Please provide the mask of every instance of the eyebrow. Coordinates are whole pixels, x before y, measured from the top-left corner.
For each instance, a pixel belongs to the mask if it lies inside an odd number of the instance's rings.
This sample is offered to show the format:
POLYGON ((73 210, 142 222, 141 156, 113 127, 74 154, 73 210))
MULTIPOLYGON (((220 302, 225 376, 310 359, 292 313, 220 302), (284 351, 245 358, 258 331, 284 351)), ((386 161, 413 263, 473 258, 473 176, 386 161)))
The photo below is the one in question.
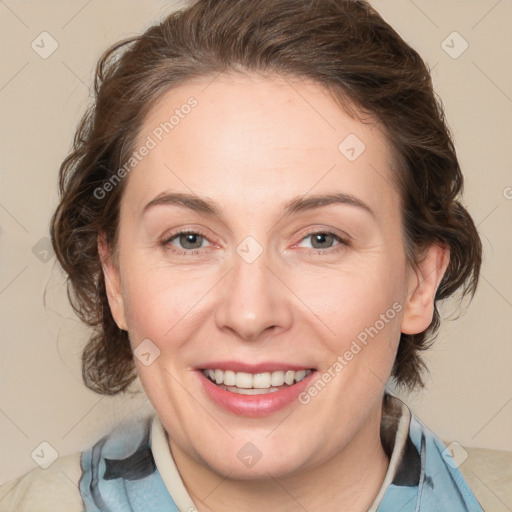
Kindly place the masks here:
MULTIPOLYGON (((292 199, 285 204, 283 210, 283 216, 287 216, 291 214, 303 211, 311 210, 335 204, 342 204, 356 207, 368 213, 375 218, 375 214, 371 208, 364 202, 351 194, 339 193, 304 196, 300 196, 292 199)), ((219 206, 212 200, 185 193, 166 193, 164 192, 156 197, 144 206, 141 216, 144 215, 147 211, 156 206, 163 205, 168 205, 182 207, 210 216, 221 217, 219 206)))

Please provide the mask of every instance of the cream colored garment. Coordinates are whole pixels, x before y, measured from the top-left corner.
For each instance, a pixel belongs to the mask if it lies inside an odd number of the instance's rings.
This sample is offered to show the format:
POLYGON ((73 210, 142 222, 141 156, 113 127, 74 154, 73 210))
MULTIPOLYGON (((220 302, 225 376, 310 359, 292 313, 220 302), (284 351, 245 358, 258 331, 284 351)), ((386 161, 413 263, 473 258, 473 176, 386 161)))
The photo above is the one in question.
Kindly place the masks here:
POLYGON ((82 512, 84 508, 78 487, 78 483, 81 476, 80 453, 59 458, 47 469, 36 468, 15 480, 4 485, 0 489, 0 512, 82 512))

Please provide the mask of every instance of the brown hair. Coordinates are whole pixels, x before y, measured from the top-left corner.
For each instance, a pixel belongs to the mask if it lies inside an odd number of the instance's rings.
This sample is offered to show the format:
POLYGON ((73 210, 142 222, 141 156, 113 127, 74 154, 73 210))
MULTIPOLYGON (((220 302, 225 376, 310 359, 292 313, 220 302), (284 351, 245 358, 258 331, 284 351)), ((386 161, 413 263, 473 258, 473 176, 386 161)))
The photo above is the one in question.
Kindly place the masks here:
MULTIPOLYGON (((61 201, 51 221, 52 242, 60 264, 68 275, 68 295, 75 311, 95 331, 83 353, 82 365, 84 382, 90 389, 103 394, 114 394, 125 390, 136 376, 128 333, 118 328, 110 312, 97 246, 97 234, 104 232, 111 247, 115 248, 120 202, 126 181, 122 180, 102 199, 93 192, 115 178, 115 174, 130 157, 138 131, 149 109, 165 91, 188 80, 230 71, 303 77, 322 85, 344 104, 348 101, 361 113, 368 113, 383 127, 395 157, 398 180, 403 202, 403 224, 406 253, 411 264, 417 263, 423 249, 433 242, 450 247, 450 263, 436 294, 436 302, 459 291, 472 297, 477 285, 481 260, 481 243, 473 221, 458 199, 462 191, 463 179, 440 103, 435 97, 428 68, 417 53, 395 32, 367 2, 360 0, 198 0, 183 10, 173 13, 141 35, 118 43, 105 52, 98 63, 95 79, 95 101, 84 116, 75 135, 73 149, 60 168, 61 201)), ((419 353, 430 345, 439 327, 440 317, 436 306, 433 321, 426 331, 413 335, 402 334, 393 372, 397 384, 410 388, 423 385, 421 374, 425 368, 419 353)))

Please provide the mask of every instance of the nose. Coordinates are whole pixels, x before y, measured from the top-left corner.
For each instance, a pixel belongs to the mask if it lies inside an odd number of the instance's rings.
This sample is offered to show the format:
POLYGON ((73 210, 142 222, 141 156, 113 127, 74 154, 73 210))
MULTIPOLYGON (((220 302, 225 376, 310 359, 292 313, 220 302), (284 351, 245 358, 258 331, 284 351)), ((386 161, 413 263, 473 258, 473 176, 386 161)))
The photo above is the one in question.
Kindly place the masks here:
POLYGON ((234 266, 223 280, 222 291, 219 297, 215 315, 217 326, 222 330, 227 330, 235 333, 241 339, 247 341, 259 341, 271 333, 276 334, 289 328, 292 322, 292 316, 291 293, 278 276, 279 272, 271 268, 264 253, 255 261, 249 263, 235 253, 234 258, 234 266))

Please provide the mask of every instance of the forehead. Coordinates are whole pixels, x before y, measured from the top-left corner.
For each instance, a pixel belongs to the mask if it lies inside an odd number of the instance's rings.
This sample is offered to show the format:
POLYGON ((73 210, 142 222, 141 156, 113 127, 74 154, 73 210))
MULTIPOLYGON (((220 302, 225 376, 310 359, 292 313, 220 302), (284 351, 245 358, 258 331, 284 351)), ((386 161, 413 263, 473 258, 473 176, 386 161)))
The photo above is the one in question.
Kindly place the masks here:
POLYGON ((382 210, 396 206, 397 193, 392 186, 390 151, 385 137, 376 123, 367 118, 364 123, 350 115, 318 84, 292 78, 242 75, 221 75, 185 83, 165 93, 149 112, 139 132, 135 148, 150 147, 131 173, 125 195, 130 204, 139 209, 161 192, 178 191, 211 197, 231 207, 241 209, 278 206, 292 196, 335 191, 354 195, 382 210))

